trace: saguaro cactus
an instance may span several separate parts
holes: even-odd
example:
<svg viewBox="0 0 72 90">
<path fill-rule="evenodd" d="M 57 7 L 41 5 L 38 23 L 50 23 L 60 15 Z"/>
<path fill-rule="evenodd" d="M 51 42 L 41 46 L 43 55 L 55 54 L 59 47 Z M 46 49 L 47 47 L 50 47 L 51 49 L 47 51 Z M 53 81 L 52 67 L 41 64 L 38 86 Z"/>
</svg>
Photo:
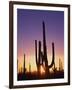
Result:
<svg viewBox="0 0 72 90">
<path fill-rule="evenodd" d="M 31 64 L 29 64 L 29 73 L 31 73 Z"/>
<path fill-rule="evenodd" d="M 35 52 L 36 60 L 36 64 L 38 72 L 39 75 L 40 73 L 40 58 L 41 46 L 41 42 L 39 40 L 39 49 L 38 56 L 38 60 L 37 57 L 37 40 L 35 40 Z"/>
<path fill-rule="evenodd" d="M 18 73 L 18 58 L 17 60 L 17 75 Z"/>
<path fill-rule="evenodd" d="M 25 65 L 25 53 L 24 55 L 24 62 L 23 66 L 24 70 L 23 68 L 24 75 L 26 70 Z"/>
<path fill-rule="evenodd" d="M 48 65 L 48 68 L 50 68 L 54 65 L 55 68 L 55 61 L 54 63 L 55 55 L 54 46 L 54 42 L 52 42 L 52 61 L 50 65 Z"/>
<path fill-rule="evenodd" d="M 59 71 L 62 71 L 63 69 L 62 62 L 60 58 L 59 59 Z"/>
<path fill-rule="evenodd" d="M 41 41 L 39 41 L 38 55 L 38 59 L 37 56 L 37 40 L 35 40 L 35 48 L 36 62 L 38 72 L 41 72 L 39 71 L 40 69 L 40 65 L 43 65 L 45 68 L 45 71 L 48 76 L 49 71 L 49 67 L 50 69 L 54 64 L 55 55 L 54 48 L 54 43 L 52 43 L 52 61 L 50 65 L 48 65 L 47 51 L 46 42 L 45 28 L 45 24 L 43 20 L 42 26 L 43 24 L 43 51 L 41 51 Z M 45 63 L 45 67 L 44 65 L 43 63 Z"/>
</svg>

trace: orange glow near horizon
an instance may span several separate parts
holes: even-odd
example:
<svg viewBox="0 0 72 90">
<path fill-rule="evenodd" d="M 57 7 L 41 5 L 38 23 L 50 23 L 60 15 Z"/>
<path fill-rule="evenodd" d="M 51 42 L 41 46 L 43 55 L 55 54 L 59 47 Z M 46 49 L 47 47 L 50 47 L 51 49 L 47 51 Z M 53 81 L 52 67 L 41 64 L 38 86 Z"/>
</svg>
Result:
<svg viewBox="0 0 72 90">
<path fill-rule="evenodd" d="M 23 70 L 23 61 L 24 63 L 23 59 L 24 61 L 24 56 L 23 55 L 25 51 L 25 67 L 27 72 L 29 72 L 29 63 L 31 66 L 31 72 L 37 71 L 37 69 L 35 57 L 35 53 L 34 50 L 35 52 L 34 44 L 33 42 L 31 49 L 29 45 L 27 45 L 28 49 L 27 47 L 27 51 L 26 51 L 22 49 L 19 50 L 18 57 L 18 72 L 24 71 Z M 58 71 L 59 69 L 59 58 L 61 60 L 62 64 L 63 67 L 62 67 L 64 70 L 64 48 L 63 50 L 62 46 L 57 46 L 55 43 L 55 66 L 57 69 Z M 52 61 L 52 49 L 51 44 L 46 44 L 50 46 L 47 46 L 47 55 L 48 61 L 48 65 L 50 65 Z M 50 43 L 51 43 L 51 42 L 50 41 Z M 42 49 L 43 51 L 43 48 Z M 38 51 L 38 50 L 37 49 L 37 51 Z M 37 55 L 38 57 L 38 54 Z"/>
<path fill-rule="evenodd" d="M 42 65 L 41 64 L 40 69 L 41 74 L 44 74 L 45 72 L 45 71 Z"/>
<path fill-rule="evenodd" d="M 35 56 L 33 55 L 34 56 L 30 55 L 32 56 L 27 56 L 25 60 L 25 67 L 27 72 L 29 72 L 29 63 L 31 66 L 31 72 L 37 71 L 36 61 L 35 60 Z M 59 56 L 55 56 L 55 68 L 56 66 L 58 71 L 59 69 L 59 57 L 61 60 L 63 68 L 62 66 L 63 70 L 64 68 L 64 57 L 60 55 Z M 22 56 L 18 58 L 18 72 L 23 72 L 23 62 L 24 58 Z M 52 60 L 52 56 L 48 55 L 48 64 L 50 65 Z M 41 67 L 41 73 L 44 72 L 43 67 Z"/>
</svg>

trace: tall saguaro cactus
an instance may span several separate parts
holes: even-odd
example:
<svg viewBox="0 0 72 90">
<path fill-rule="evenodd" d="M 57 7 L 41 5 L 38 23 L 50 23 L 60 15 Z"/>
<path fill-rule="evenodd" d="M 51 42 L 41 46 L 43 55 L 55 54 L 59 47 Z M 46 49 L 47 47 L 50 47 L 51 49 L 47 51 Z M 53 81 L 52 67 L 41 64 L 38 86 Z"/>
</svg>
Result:
<svg viewBox="0 0 72 90">
<path fill-rule="evenodd" d="M 37 40 L 35 40 L 35 52 L 36 58 L 36 62 L 38 73 L 40 72 L 40 65 L 44 66 L 46 74 L 48 75 L 50 67 L 51 68 L 54 64 L 55 66 L 54 62 L 55 56 L 54 46 L 54 42 L 52 42 L 52 61 L 50 65 L 48 65 L 47 51 L 46 42 L 45 28 L 45 24 L 43 20 L 42 26 L 43 24 L 43 51 L 41 51 L 41 41 L 39 41 L 39 45 L 38 48 L 39 46 L 38 51 L 38 58 L 37 55 Z M 44 62 L 45 64 L 46 65 L 43 64 Z"/>
</svg>

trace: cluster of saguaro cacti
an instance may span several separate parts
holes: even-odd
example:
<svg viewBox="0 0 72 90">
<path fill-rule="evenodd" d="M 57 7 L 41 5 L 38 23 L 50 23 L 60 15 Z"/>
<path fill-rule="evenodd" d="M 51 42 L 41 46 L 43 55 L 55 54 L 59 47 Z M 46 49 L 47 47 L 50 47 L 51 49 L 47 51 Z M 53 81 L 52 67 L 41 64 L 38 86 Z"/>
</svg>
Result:
<svg viewBox="0 0 72 90">
<path fill-rule="evenodd" d="M 46 35 L 45 35 L 45 23 L 44 22 L 42 24 L 43 25 L 43 51 L 41 49 L 42 47 L 41 47 L 41 41 L 38 42 L 38 49 L 37 49 L 37 40 L 35 40 L 35 56 L 36 56 L 36 65 L 37 65 L 37 69 L 39 74 L 40 73 L 40 66 L 42 65 L 44 67 L 45 72 L 48 76 L 49 70 L 54 65 L 54 59 L 55 59 L 55 52 L 54 52 L 54 43 L 52 42 L 52 61 L 50 65 L 48 65 L 48 58 L 47 58 Z M 38 50 L 38 51 L 37 51 Z M 38 54 L 37 53 L 38 53 Z M 37 56 L 38 55 L 38 56 Z"/>
</svg>

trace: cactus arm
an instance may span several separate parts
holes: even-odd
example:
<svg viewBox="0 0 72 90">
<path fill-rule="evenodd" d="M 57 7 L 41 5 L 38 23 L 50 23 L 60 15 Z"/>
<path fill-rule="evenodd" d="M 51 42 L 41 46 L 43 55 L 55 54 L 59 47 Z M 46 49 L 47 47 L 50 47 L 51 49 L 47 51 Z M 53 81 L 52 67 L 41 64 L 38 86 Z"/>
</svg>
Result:
<svg viewBox="0 0 72 90">
<path fill-rule="evenodd" d="M 52 61 L 50 65 L 47 66 L 50 68 L 53 66 L 54 62 L 55 55 L 54 48 L 54 43 L 52 43 L 52 52 L 53 56 L 52 57 Z"/>
<path fill-rule="evenodd" d="M 39 41 L 39 47 L 38 58 L 38 62 L 40 66 L 41 60 L 41 41 Z"/>
<path fill-rule="evenodd" d="M 41 50 L 41 54 L 42 64 L 43 66 L 43 52 Z"/>
</svg>

